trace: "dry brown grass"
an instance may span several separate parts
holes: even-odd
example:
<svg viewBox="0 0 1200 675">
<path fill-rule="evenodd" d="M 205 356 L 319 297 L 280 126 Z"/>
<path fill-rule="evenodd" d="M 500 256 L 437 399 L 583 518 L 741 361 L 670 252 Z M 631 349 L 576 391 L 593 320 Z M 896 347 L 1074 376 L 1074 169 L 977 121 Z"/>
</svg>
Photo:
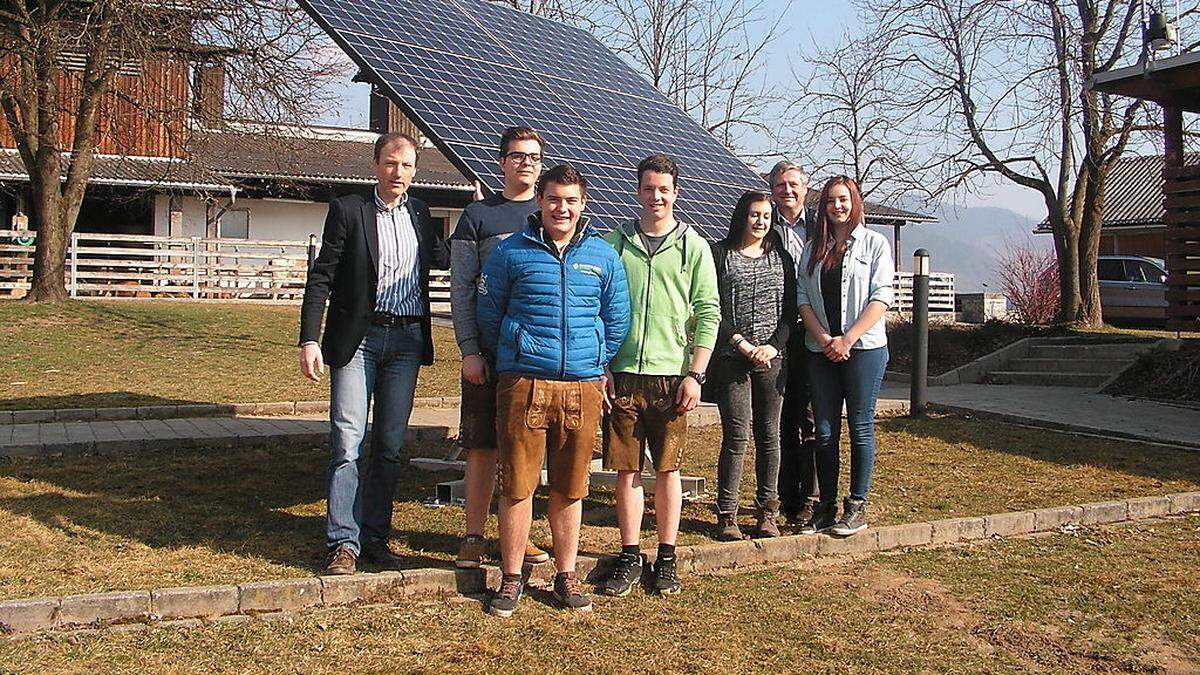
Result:
<svg viewBox="0 0 1200 675">
<path fill-rule="evenodd" d="M 319 569 L 323 544 L 325 448 L 262 447 L 236 450 L 149 453 L 119 458 L 83 458 L 0 466 L 0 517 L 6 525 L 0 539 L 0 598 L 219 583 L 308 575 Z M 871 509 L 872 523 L 879 525 L 1200 489 L 1200 455 L 1130 443 L 1084 438 L 993 423 L 947 417 L 921 421 L 898 418 L 880 422 L 880 452 Z M 421 504 L 443 477 L 412 470 L 401 479 L 394 523 L 394 544 L 411 568 L 449 564 L 464 525 L 461 508 L 432 509 Z M 583 529 L 582 549 L 591 552 L 612 552 L 617 542 L 612 492 L 596 489 L 585 504 L 587 524 Z M 713 491 L 719 429 L 695 429 L 690 437 L 685 471 L 707 477 Z M 709 542 L 712 500 L 685 506 L 680 544 Z M 535 541 L 550 542 L 545 520 L 539 517 L 534 528 Z M 753 472 L 749 465 L 742 489 L 745 505 L 753 494 Z M 442 455 L 445 444 L 412 449 L 409 454 Z M 652 511 L 648 511 L 644 544 L 654 545 Z"/>
<path fill-rule="evenodd" d="M 0 643 L 0 667 L 41 672 L 331 673 L 418 672 L 588 673 L 963 672 L 1195 672 L 1200 662 L 1200 634 L 1194 628 L 1200 612 L 1200 586 L 1195 575 L 1198 517 L 1130 527 L 1080 530 L 1075 536 L 1061 534 L 825 564 L 800 563 L 767 570 L 687 578 L 684 594 L 665 600 L 636 593 L 622 600 L 597 597 L 591 615 L 568 616 L 547 606 L 546 591 L 532 590 L 513 619 L 504 621 L 483 614 L 479 599 L 419 599 L 386 606 L 325 610 L 267 622 Z"/>
<path fill-rule="evenodd" d="M 300 376 L 297 363 L 298 307 L 140 301 L 118 302 L 78 301 L 49 306 L 0 301 L 0 355 L 0 409 L 102 407 L 186 403 L 255 402 L 328 399 L 328 379 L 316 384 Z M 433 367 L 423 369 L 418 385 L 418 396 L 458 396 L 458 354 L 450 329 L 434 326 L 438 360 Z"/>
</svg>

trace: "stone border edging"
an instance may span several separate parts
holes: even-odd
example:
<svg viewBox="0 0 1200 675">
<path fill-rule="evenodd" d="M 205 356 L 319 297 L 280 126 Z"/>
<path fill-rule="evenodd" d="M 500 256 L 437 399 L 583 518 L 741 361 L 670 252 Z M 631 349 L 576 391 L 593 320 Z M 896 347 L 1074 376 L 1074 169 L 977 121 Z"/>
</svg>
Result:
<svg viewBox="0 0 1200 675">
<path fill-rule="evenodd" d="M 16 637 L 37 632 L 78 629 L 141 630 L 151 625 L 200 625 L 204 622 L 228 622 L 306 609 L 381 602 L 420 594 L 476 594 L 499 582 L 499 569 L 491 566 L 473 571 L 429 568 L 334 577 L 311 577 L 251 582 L 238 585 L 175 588 L 0 601 L 0 630 Z M 879 527 L 844 539 L 821 535 L 795 535 L 679 548 L 680 570 L 691 573 L 786 562 L 806 556 L 823 557 L 859 554 L 1053 531 L 1070 524 L 1097 525 L 1200 512 L 1200 491 L 1012 512 Z M 599 578 L 612 562 L 612 557 L 579 556 L 578 573 L 591 581 Z M 534 566 L 530 577 L 546 582 L 551 578 L 552 565 Z"/>
<path fill-rule="evenodd" d="M 207 417 L 244 416 L 301 415 L 327 413 L 329 409 L 329 400 L 310 401 L 285 401 L 281 402 L 177 404 L 119 407 L 7 410 L 0 410 L 0 425 L 54 422 L 74 422 L 100 420 L 108 421 L 142 419 L 161 419 Z M 460 403 L 460 396 L 446 397 L 414 397 L 414 408 L 457 407 Z"/>
</svg>

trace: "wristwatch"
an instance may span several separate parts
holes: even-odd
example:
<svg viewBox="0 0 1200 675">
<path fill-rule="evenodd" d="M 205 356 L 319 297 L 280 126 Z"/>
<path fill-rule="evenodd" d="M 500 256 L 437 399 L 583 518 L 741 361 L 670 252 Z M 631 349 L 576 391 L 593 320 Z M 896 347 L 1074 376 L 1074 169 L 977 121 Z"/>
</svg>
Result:
<svg viewBox="0 0 1200 675">
<path fill-rule="evenodd" d="M 689 377 L 693 378 L 696 382 L 702 386 L 705 385 L 706 377 L 705 373 L 696 371 L 690 371 L 686 373 L 685 377 Z"/>
</svg>

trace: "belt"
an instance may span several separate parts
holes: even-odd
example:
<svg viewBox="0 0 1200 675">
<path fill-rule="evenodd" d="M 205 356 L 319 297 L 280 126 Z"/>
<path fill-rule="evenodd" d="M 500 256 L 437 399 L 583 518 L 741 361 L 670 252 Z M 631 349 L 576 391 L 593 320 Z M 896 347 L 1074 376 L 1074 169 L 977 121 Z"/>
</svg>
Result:
<svg viewBox="0 0 1200 675">
<path fill-rule="evenodd" d="M 390 327 L 415 324 L 423 321 L 424 317 L 418 316 L 403 316 L 385 312 L 376 311 L 372 313 L 372 323 L 378 325 Z"/>
</svg>

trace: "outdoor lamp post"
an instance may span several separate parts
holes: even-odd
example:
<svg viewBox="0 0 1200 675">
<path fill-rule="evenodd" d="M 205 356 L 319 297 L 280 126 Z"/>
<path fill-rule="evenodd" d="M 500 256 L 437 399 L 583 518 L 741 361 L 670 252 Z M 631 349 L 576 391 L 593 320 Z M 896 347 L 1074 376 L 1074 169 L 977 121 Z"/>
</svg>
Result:
<svg viewBox="0 0 1200 675">
<path fill-rule="evenodd" d="M 910 387 L 910 416 L 915 417 L 924 417 L 926 410 L 926 396 L 928 361 L 929 292 L 930 254 L 922 247 L 914 252 L 912 287 L 912 304 L 913 348 Z"/>
</svg>

